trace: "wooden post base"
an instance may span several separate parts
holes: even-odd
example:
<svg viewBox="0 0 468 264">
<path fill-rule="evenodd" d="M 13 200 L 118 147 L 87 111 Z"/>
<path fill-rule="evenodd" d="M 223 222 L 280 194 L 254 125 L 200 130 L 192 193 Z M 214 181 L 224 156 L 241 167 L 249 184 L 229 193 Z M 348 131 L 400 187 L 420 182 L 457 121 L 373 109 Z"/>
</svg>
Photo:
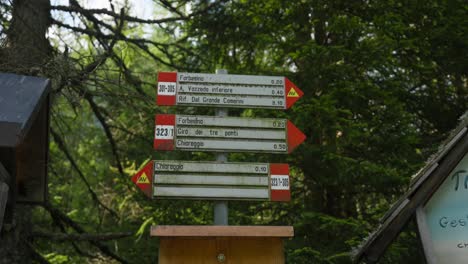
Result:
<svg viewBox="0 0 468 264">
<path fill-rule="evenodd" d="M 283 238 L 293 237 L 293 228 L 289 226 L 157 226 L 152 228 L 151 235 L 160 237 L 159 264 L 180 264 L 184 263 L 197 264 L 253 264 L 264 263 L 281 264 L 285 263 L 283 244 Z"/>
</svg>

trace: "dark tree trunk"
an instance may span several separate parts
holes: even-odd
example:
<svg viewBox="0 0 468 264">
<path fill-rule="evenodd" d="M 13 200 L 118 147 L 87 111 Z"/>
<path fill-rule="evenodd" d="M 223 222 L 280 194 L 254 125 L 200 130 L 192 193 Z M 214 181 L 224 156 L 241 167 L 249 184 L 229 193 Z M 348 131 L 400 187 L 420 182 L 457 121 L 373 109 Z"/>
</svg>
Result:
<svg viewBox="0 0 468 264">
<path fill-rule="evenodd" d="M 7 32 L 7 40 L 6 45 L 3 49 L 0 60 L 0 70 L 2 71 L 26 74 L 39 71 L 49 58 L 52 50 L 46 37 L 46 33 L 51 23 L 50 14 L 50 4 L 49 0 L 13 0 L 13 7 L 11 24 Z"/>
<path fill-rule="evenodd" d="M 52 50 L 46 37 L 46 33 L 50 23 L 50 4 L 49 0 L 13 0 L 12 20 L 7 32 L 7 38 L 6 45 L 0 48 L 0 71 L 16 73 L 28 75 L 36 75 L 47 62 L 51 55 Z M 0 237 L 0 264 L 21 263 L 31 263 L 35 252 L 30 247 L 29 236 L 31 232 L 31 207 L 23 205 L 15 205 L 14 211 L 8 213 L 13 216 L 5 222 Z M 7 168 L 13 178 L 15 173 L 15 168 Z"/>
</svg>

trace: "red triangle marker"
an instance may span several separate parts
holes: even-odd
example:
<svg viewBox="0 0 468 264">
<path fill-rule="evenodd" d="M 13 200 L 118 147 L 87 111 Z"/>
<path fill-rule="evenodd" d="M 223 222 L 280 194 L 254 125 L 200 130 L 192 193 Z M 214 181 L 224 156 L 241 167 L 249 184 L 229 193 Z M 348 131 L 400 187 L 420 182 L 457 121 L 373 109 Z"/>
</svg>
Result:
<svg viewBox="0 0 468 264">
<path fill-rule="evenodd" d="M 285 78 L 285 82 L 286 102 L 286 109 L 288 109 L 299 99 L 304 95 L 303 91 L 298 88 L 298 87 L 287 78 Z"/>
<path fill-rule="evenodd" d="M 302 131 L 297 128 L 292 122 L 288 120 L 287 125 L 287 133 L 288 149 L 288 153 L 290 153 L 299 145 L 306 139 L 306 135 L 302 133 Z"/>
<path fill-rule="evenodd" d="M 142 169 L 133 176 L 131 180 L 139 187 L 144 194 L 150 198 L 152 198 L 153 194 L 153 165 L 153 161 L 149 161 Z"/>
</svg>

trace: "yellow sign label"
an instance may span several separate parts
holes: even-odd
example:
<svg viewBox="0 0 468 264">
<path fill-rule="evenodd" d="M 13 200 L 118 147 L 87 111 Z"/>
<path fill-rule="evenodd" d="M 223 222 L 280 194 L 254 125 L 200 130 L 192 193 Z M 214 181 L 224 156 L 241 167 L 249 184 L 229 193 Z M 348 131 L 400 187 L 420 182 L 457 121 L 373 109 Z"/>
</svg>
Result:
<svg viewBox="0 0 468 264">
<path fill-rule="evenodd" d="M 147 176 L 145 172 L 143 172 L 143 174 L 138 178 L 137 183 L 138 184 L 150 184 L 150 183 Z"/>
<path fill-rule="evenodd" d="M 287 97 L 299 97 L 299 95 L 293 87 L 292 87 L 290 91 L 288 92 Z"/>
</svg>

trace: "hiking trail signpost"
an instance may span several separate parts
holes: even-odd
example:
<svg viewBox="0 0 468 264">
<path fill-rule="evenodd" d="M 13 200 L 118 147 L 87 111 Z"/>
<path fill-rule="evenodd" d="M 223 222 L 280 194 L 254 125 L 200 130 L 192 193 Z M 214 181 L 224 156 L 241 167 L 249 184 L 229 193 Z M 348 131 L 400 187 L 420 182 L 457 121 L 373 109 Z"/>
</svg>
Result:
<svg viewBox="0 0 468 264">
<path fill-rule="evenodd" d="M 160 72 L 158 78 L 157 104 L 161 106 L 188 105 L 228 107 L 247 108 L 286 109 L 291 107 L 299 98 L 303 96 L 303 92 L 295 85 L 285 77 L 217 74 L 184 73 L 172 72 Z"/>
<path fill-rule="evenodd" d="M 227 117 L 228 108 L 288 109 L 303 95 L 302 91 L 285 77 L 271 76 L 229 75 L 221 70 L 218 74 L 159 72 L 158 77 L 156 103 L 160 106 L 194 106 L 217 107 L 215 116 L 205 116 L 166 114 L 157 114 L 155 120 L 154 149 L 158 151 L 203 151 L 218 152 L 216 161 L 180 161 L 154 160 L 147 163 L 131 180 L 151 199 L 192 199 L 215 200 L 214 218 L 215 226 L 153 226 L 150 234 L 161 237 L 160 244 L 159 263 L 229 263 L 240 263 L 252 261 L 260 263 L 285 263 L 281 238 L 293 236 L 293 228 L 289 226 L 227 226 L 227 200 L 271 201 L 282 202 L 290 201 L 290 180 L 288 164 L 265 163 L 247 163 L 227 162 L 227 152 L 244 152 L 289 154 L 307 138 L 290 120 L 275 118 L 253 118 Z"/>
<path fill-rule="evenodd" d="M 261 119 L 228 117 L 196 116 L 164 114 L 155 116 L 155 127 L 154 150 L 213 151 L 259 152 L 275 153 L 290 153 L 293 149 L 304 141 L 305 135 L 289 121 L 285 119 Z"/>
<path fill-rule="evenodd" d="M 290 201 L 289 166 L 285 164 L 251 163 L 228 163 L 206 162 L 162 161 L 155 161 L 148 162 L 145 167 L 132 177 L 132 181 L 151 199 L 164 198 L 210 199 L 215 200 L 248 200 L 271 201 Z"/>
</svg>

